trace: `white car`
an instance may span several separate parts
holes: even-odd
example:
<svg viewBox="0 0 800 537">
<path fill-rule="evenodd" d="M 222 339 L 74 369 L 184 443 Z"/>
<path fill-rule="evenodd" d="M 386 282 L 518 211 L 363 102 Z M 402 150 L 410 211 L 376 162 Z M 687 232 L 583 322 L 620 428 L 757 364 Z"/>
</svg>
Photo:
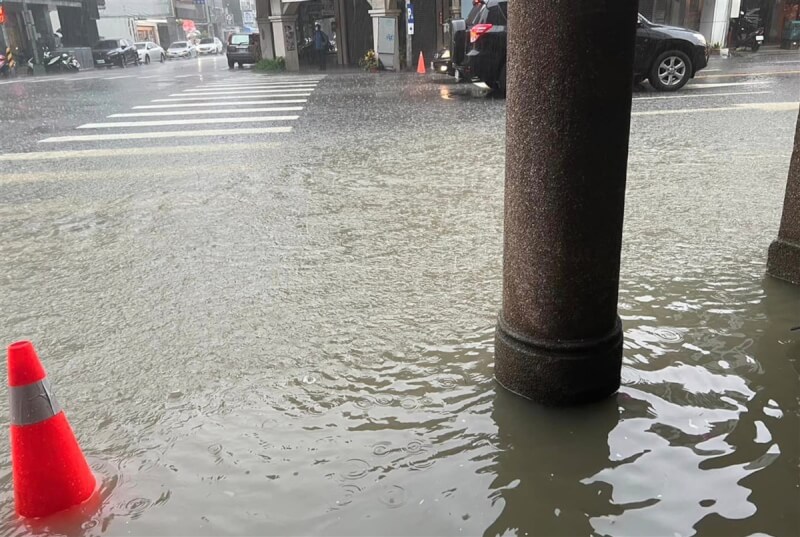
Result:
<svg viewBox="0 0 800 537">
<path fill-rule="evenodd" d="M 171 44 L 167 50 L 166 53 L 168 59 L 185 58 L 197 57 L 197 48 L 192 43 L 185 41 L 179 41 Z"/>
<path fill-rule="evenodd" d="M 197 50 L 199 54 L 221 54 L 223 51 L 223 45 L 220 39 L 215 37 L 213 38 L 202 38 L 197 46 Z"/>
<path fill-rule="evenodd" d="M 166 54 L 163 48 L 157 44 L 152 42 L 136 42 L 135 44 L 139 57 L 140 63 L 150 64 L 153 61 L 159 61 L 163 63 L 166 59 Z"/>
</svg>

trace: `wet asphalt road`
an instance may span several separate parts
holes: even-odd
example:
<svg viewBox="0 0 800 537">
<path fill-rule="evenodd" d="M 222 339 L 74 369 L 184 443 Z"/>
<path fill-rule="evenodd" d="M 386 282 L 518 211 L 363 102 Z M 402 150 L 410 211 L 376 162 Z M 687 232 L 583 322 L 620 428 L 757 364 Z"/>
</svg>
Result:
<svg viewBox="0 0 800 537">
<path fill-rule="evenodd" d="M 620 306 L 625 329 L 623 388 L 610 404 L 557 415 L 527 406 L 497 389 L 492 381 L 492 336 L 500 299 L 504 102 L 472 84 L 457 85 L 445 77 L 328 71 L 276 76 L 226 68 L 224 57 L 0 83 L 4 115 L 0 151 L 0 333 L 4 342 L 25 338 L 36 342 L 58 395 L 102 484 L 103 507 L 87 521 L 60 520 L 44 534 L 499 534 L 519 529 L 541 534 L 797 534 L 798 342 L 787 334 L 799 317 L 800 291 L 763 278 L 766 250 L 777 229 L 800 93 L 800 54 L 766 53 L 713 62 L 690 86 L 673 95 L 637 87 L 634 98 Z M 21 535 L 31 529 L 12 518 L 10 470 L 5 462 L 0 470 L 0 536 Z M 0 400 L 0 462 L 8 460 L 6 402 Z"/>
</svg>

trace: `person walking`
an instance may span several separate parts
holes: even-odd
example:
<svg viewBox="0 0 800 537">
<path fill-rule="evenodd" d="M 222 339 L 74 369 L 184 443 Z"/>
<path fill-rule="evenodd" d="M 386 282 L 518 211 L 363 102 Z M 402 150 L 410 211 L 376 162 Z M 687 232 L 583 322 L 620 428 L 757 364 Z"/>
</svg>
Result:
<svg viewBox="0 0 800 537">
<path fill-rule="evenodd" d="M 314 44 L 315 50 L 318 56 L 319 66 L 319 70 L 326 70 L 326 66 L 329 43 L 329 38 L 321 28 L 321 24 L 316 24 L 314 35 Z"/>
</svg>

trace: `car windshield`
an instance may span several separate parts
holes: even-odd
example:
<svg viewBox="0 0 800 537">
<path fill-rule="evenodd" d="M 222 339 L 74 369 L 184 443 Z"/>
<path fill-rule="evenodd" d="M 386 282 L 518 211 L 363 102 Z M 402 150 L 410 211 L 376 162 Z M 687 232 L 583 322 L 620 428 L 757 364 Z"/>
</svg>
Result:
<svg viewBox="0 0 800 537">
<path fill-rule="evenodd" d="M 101 40 L 96 43 L 93 48 L 100 49 L 112 49 L 118 47 L 118 42 L 115 40 Z"/>
<path fill-rule="evenodd" d="M 176 42 L 171 44 L 169 48 L 171 49 L 175 49 L 186 48 L 187 46 L 187 42 Z"/>
<path fill-rule="evenodd" d="M 135 45 L 137 49 L 142 50 L 146 48 L 146 43 L 136 43 Z"/>
<path fill-rule="evenodd" d="M 248 35 L 244 34 L 241 34 L 237 35 L 233 35 L 231 39 L 231 44 L 238 45 L 245 44 L 249 44 L 250 39 Z"/>
<path fill-rule="evenodd" d="M 214 39 L 212 38 L 203 38 L 200 40 L 200 44 L 212 44 L 214 43 Z"/>
</svg>

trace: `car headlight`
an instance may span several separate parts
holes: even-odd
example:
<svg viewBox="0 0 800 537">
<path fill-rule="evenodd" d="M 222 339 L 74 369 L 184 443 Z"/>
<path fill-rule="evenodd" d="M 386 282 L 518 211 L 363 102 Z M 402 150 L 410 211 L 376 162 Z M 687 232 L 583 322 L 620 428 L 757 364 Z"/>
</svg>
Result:
<svg viewBox="0 0 800 537">
<path fill-rule="evenodd" d="M 441 59 L 448 59 L 451 57 L 451 53 L 449 49 L 445 49 L 445 51 L 440 55 Z"/>
</svg>

